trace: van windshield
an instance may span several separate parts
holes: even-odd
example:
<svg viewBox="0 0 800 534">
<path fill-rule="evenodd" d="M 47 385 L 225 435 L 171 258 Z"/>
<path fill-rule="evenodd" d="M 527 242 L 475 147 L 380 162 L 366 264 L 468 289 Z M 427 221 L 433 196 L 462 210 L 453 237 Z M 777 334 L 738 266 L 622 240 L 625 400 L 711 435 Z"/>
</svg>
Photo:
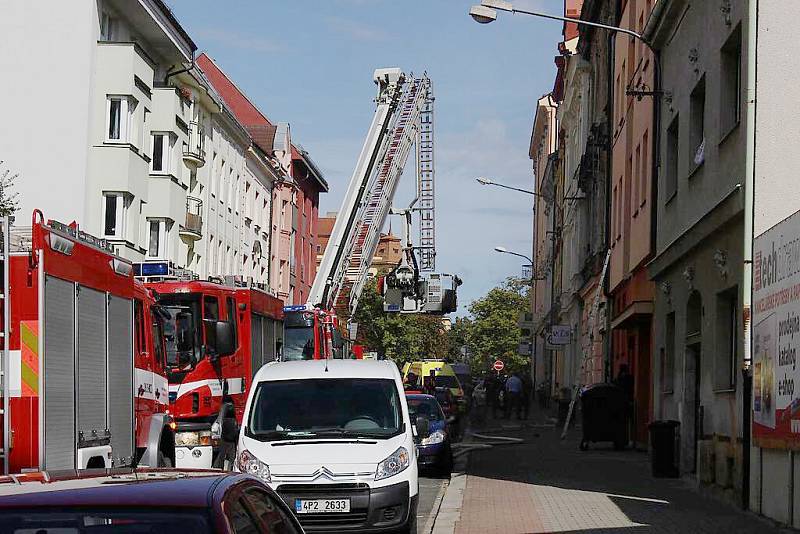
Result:
<svg viewBox="0 0 800 534">
<path fill-rule="evenodd" d="M 400 399 L 395 382 L 390 379 L 333 378 L 329 379 L 310 379 L 262 382 L 257 386 L 245 432 L 247 436 L 263 441 L 325 437 L 332 438 L 338 437 L 349 438 L 356 437 L 387 438 L 397 435 L 404 431 Z"/>
<path fill-rule="evenodd" d="M 451 375 L 436 375 L 434 379 L 436 387 L 459 388 L 460 385 L 456 377 Z"/>
</svg>

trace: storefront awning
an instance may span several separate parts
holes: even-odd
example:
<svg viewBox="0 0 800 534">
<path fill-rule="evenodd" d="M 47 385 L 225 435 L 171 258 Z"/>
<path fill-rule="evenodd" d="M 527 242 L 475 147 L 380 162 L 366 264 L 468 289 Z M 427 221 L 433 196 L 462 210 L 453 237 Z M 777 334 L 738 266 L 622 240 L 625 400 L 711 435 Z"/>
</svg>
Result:
<svg viewBox="0 0 800 534">
<path fill-rule="evenodd" d="M 634 301 L 612 320 L 611 329 L 626 329 L 634 327 L 643 321 L 650 320 L 654 312 L 654 306 L 652 301 Z"/>
</svg>

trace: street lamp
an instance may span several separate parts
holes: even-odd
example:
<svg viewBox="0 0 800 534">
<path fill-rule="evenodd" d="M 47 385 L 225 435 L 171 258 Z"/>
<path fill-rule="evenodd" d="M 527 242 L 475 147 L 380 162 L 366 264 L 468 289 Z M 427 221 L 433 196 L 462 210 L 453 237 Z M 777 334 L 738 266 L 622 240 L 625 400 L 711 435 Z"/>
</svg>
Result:
<svg viewBox="0 0 800 534">
<path fill-rule="evenodd" d="M 499 253 L 509 254 L 523 258 L 530 262 L 532 269 L 534 261 L 529 257 L 523 254 L 507 250 L 504 246 L 497 246 L 493 249 Z"/>
<path fill-rule="evenodd" d="M 498 183 L 484 177 L 479 177 L 475 180 L 482 185 L 488 185 L 495 186 L 507 189 L 513 190 L 527 194 L 544 198 L 548 198 L 543 195 L 534 191 L 519 188 Z"/>
<path fill-rule="evenodd" d="M 534 263 L 532 259 L 526 255 L 511 251 L 502 246 L 496 246 L 494 250 L 499 253 L 508 254 L 523 258 L 530 262 L 531 267 L 530 288 L 530 295 L 534 295 L 534 285 L 535 281 L 545 280 L 545 278 L 537 278 L 536 275 Z M 536 337 L 533 325 L 531 325 L 530 332 L 530 347 L 531 367 L 532 377 L 534 385 L 534 391 L 536 386 L 536 354 L 534 348 L 536 344 Z"/>
<path fill-rule="evenodd" d="M 504 0 L 482 0 L 481 4 L 472 6 L 469 12 L 470 16 L 477 22 L 483 24 L 487 24 L 497 19 L 497 10 L 514 13 L 518 13 L 588 26 L 591 26 L 623 33 L 642 41 L 649 45 L 642 35 L 634 31 L 624 28 L 584 20 L 576 18 L 567 17 L 538 12 L 522 10 L 514 8 L 512 3 Z"/>
</svg>

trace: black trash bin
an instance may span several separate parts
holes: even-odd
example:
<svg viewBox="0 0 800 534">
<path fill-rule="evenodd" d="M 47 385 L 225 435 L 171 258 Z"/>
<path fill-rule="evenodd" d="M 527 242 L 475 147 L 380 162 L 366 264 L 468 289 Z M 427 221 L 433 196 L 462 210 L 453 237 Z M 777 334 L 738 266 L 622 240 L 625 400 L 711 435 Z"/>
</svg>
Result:
<svg viewBox="0 0 800 534">
<path fill-rule="evenodd" d="M 649 428 L 650 434 L 652 475 L 655 477 L 666 478 L 675 478 L 679 476 L 679 470 L 678 461 L 679 457 L 678 440 L 680 422 L 673 420 L 662 420 L 650 423 Z"/>
<path fill-rule="evenodd" d="M 583 437 L 580 446 L 581 450 L 588 450 L 589 443 L 602 442 L 612 442 L 617 450 L 624 448 L 627 442 L 626 408 L 625 395 L 624 391 L 617 385 L 608 383 L 600 383 L 585 388 L 581 394 L 582 422 Z"/>
</svg>

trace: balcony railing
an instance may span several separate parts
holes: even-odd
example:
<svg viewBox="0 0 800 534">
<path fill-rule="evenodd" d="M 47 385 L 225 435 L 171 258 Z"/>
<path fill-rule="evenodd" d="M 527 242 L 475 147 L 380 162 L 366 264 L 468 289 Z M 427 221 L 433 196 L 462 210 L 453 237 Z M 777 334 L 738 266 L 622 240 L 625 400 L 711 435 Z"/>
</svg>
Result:
<svg viewBox="0 0 800 534">
<path fill-rule="evenodd" d="M 196 241 L 202 237 L 202 200 L 192 197 L 187 197 L 185 224 L 180 227 L 180 234 L 182 238 L 192 241 Z"/>
<path fill-rule="evenodd" d="M 204 147 L 205 143 L 205 138 L 203 128 L 198 122 L 193 121 L 189 123 L 188 142 L 184 144 L 183 151 L 183 159 L 185 164 L 191 169 L 196 169 L 202 167 L 205 163 L 206 156 Z"/>
</svg>

